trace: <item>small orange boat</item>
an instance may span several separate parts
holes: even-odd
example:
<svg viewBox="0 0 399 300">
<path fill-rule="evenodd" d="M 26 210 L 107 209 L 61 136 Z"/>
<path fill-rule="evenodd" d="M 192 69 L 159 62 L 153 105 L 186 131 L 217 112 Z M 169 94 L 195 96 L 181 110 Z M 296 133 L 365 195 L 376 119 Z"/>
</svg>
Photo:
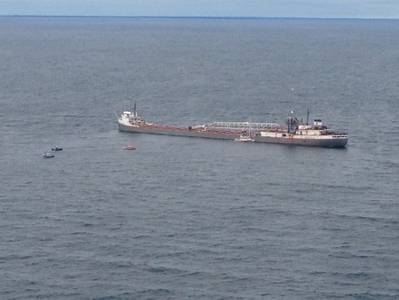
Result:
<svg viewBox="0 0 399 300">
<path fill-rule="evenodd" d="M 136 147 L 132 145 L 128 145 L 124 147 L 123 146 L 123 150 L 136 150 Z"/>
</svg>

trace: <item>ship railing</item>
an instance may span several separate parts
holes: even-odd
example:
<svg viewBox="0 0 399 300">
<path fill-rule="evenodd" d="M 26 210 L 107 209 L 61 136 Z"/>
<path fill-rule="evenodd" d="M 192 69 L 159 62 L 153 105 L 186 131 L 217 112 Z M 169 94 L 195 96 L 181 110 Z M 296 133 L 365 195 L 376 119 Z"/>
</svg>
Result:
<svg viewBox="0 0 399 300">
<path fill-rule="evenodd" d="M 219 128 L 240 129 L 244 129 L 248 128 L 253 129 L 277 129 L 281 127 L 280 124 L 276 123 L 261 123 L 241 122 L 212 122 L 205 125 L 209 128 Z"/>
<path fill-rule="evenodd" d="M 347 136 L 348 134 L 346 132 L 333 130 L 327 129 L 328 130 L 324 130 L 320 132 L 320 135 L 326 135 L 343 136 Z"/>
</svg>

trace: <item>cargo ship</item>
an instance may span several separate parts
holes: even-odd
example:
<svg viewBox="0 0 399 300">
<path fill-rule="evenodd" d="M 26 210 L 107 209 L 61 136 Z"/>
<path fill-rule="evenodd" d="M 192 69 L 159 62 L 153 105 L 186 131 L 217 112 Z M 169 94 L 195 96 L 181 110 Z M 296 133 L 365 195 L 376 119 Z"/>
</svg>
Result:
<svg viewBox="0 0 399 300">
<path fill-rule="evenodd" d="M 269 143 L 306 146 L 337 148 L 341 148 L 345 147 L 348 141 L 348 135 L 344 132 L 340 132 L 330 129 L 319 119 L 315 119 L 313 123 L 309 125 L 309 110 L 307 114 L 307 122 L 300 122 L 291 111 L 287 119 L 286 124 L 282 125 L 275 123 L 228 122 L 214 122 L 197 125 L 185 126 L 178 126 L 164 125 L 145 121 L 143 117 L 139 116 L 135 104 L 132 111 L 124 111 L 118 118 L 119 131 L 129 132 L 190 137 L 230 140 L 235 141 L 246 140 L 257 143 Z"/>
</svg>

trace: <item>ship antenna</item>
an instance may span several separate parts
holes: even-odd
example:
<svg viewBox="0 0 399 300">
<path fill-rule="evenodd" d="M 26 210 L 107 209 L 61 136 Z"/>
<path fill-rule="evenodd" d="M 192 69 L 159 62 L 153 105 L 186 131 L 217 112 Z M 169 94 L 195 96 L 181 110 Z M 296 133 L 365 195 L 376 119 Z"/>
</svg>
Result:
<svg viewBox="0 0 399 300">
<path fill-rule="evenodd" d="M 310 111 L 308 107 L 307 112 L 306 121 L 306 125 L 309 125 L 309 119 Z"/>
</svg>

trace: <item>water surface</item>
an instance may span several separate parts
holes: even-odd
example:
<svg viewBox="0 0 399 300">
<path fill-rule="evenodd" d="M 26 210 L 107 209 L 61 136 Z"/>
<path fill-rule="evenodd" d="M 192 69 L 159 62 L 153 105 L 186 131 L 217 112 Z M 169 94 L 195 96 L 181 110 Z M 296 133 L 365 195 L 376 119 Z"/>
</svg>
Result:
<svg viewBox="0 0 399 300">
<path fill-rule="evenodd" d="M 399 202 L 399 123 L 397 119 L 399 87 L 399 21 L 313 20 L 268 19 L 260 20 L 93 18 L 4 18 L 0 19 L 0 273 L 0 299 L 187 299 L 397 299 L 399 295 Z M 309 107 L 314 118 L 321 118 L 334 128 L 349 130 L 350 140 L 346 150 L 324 149 L 261 144 L 238 144 L 224 141 L 121 133 L 117 131 L 115 112 L 131 106 L 137 100 L 139 109 L 149 121 L 186 125 L 211 121 L 259 121 L 282 122 L 291 109 L 303 117 Z M 53 159 L 41 159 L 41 153 L 54 146 L 65 148 Z M 136 144 L 137 151 L 122 151 L 125 144 Z"/>
</svg>

